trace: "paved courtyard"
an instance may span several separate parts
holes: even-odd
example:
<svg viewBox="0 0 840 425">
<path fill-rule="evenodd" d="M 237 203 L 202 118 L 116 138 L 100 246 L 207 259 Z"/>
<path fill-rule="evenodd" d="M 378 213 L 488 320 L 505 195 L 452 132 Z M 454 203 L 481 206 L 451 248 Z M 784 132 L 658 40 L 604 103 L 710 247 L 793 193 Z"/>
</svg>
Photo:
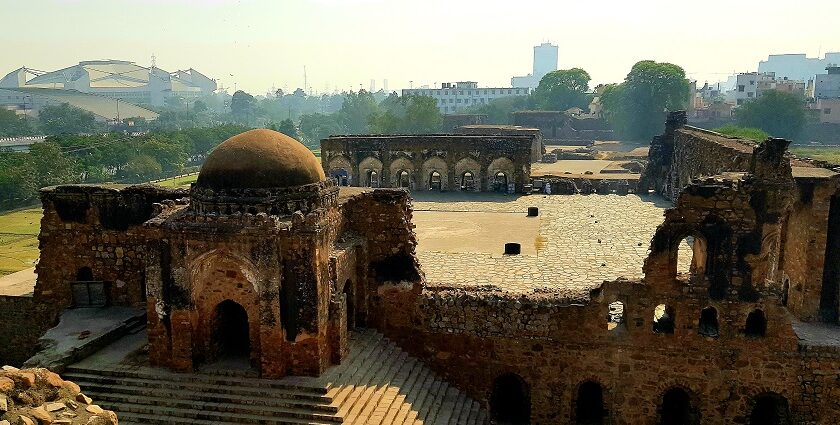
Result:
<svg viewBox="0 0 840 425">
<path fill-rule="evenodd" d="M 429 286 L 464 287 L 482 286 L 487 289 L 515 293 L 542 293 L 571 298 L 585 297 L 589 290 L 606 280 L 613 280 L 619 277 L 639 278 L 653 232 L 663 220 L 663 211 L 669 204 L 660 197 L 631 195 L 557 195 L 507 196 L 495 194 L 413 193 L 415 211 L 420 220 L 415 220 L 418 237 L 418 256 Z M 522 233 L 515 230 L 522 225 L 522 220 L 509 217 L 524 217 L 529 206 L 540 207 L 539 226 L 533 249 L 517 256 L 503 256 L 503 242 L 488 235 L 510 232 L 531 235 L 526 226 Z M 496 221 L 471 221 L 471 228 L 477 225 L 483 226 L 481 231 L 470 231 L 463 235 L 445 232 L 445 223 L 428 219 L 430 212 L 446 212 L 449 222 L 461 212 L 476 212 L 495 213 Z M 437 238 L 463 238 L 457 242 L 433 241 Z"/>
</svg>

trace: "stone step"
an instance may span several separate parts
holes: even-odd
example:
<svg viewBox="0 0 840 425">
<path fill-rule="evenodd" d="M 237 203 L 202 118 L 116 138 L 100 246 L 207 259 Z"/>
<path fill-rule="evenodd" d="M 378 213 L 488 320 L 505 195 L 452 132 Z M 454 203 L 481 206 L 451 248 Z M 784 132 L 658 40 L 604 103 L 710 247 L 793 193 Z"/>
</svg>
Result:
<svg viewBox="0 0 840 425">
<path fill-rule="evenodd" d="M 308 408 L 330 414 L 337 413 L 337 409 L 329 404 L 329 398 L 316 399 L 301 397 L 296 397 L 296 394 L 279 392 L 273 393 L 264 391 L 247 394 L 224 394 L 211 392 L 212 388 L 177 389 L 155 388 L 151 391 L 146 387 L 141 387 L 125 385 L 98 384 L 86 381 L 76 380 L 73 381 L 85 389 L 85 393 L 97 400 L 101 399 L 100 395 L 107 397 L 115 397 L 119 396 L 124 398 L 141 397 L 152 394 L 156 397 L 161 397 L 166 399 L 190 402 L 207 402 L 235 404 L 241 406 L 275 407 L 282 408 Z"/>
<path fill-rule="evenodd" d="M 203 383 L 190 380 L 176 381 L 161 379 L 118 377 L 88 373 L 73 372 L 64 374 L 67 379 L 75 382 L 86 390 L 90 387 L 94 389 L 101 388 L 106 389 L 124 387 L 143 394 L 147 394 L 151 391 L 163 393 L 181 394 L 185 393 L 208 397 L 226 397 L 249 398 L 270 396 L 298 400 L 308 400 L 312 402 L 328 404 L 331 400 L 319 391 L 302 390 L 297 388 L 263 388 L 257 385 L 253 386 L 236 385 L 230 386 Z"/>
<path fill-rule="evenodd" d="M 292 406 L 288 407 L 231 403 L 224 403 L 177 399 L 155 396 L 146 396 L 93 392 L 87 392 L 92 397 L 101 405 L 118 405 L 123 406 L 130 405 L 139 408 L 143 406 L 148 408 L 152 411 L 162 408 L 168 408 L 200 411 L 206 414 L 217 413 L 225 417 L 231 414 L 240 414 L 271 418 L 275 417 L 286 418 L 295 418 L 328 422 L 341 422 L 340 418 L 334 416 L 335 412 L 325 411 L 318 407 L 300 406 Z"/>
<path fill-rule="evenodd" d="M 404 365 L 408 356 L 406 352 L 394 351 L 386 362 L 385 367 L 380 368 L 381 372 L 375 376 L 372 382 L 365 388 L 356 404 L 345 417 L 347 423 L 354 425 L 365 425 L 370 423 L 369 418 L 379 403 L 391 382 L 400 368 Z"/>
<path fill-rule="evenodd" d="M 137 413 L 119 413 L 119 425 L 214 425 L 240 425 L 240 422 L 236 422 L 213 420 L 206 420 L 190 418 L 164 417 L 157 415 L 153 415 Z M 277 422 L 278 424 L 291 425 L 303 424 L 304 425 L 334 425 L 334 422 L 322 422 L 306 420 L 300 420 L 291 418 L 287 418 Z"/>
<path fill-rule="evenodd" d="M 239 387 L 269 389 L 281 389 L 303 391 L 315 394 L 326 394 L 327 389 L 313 382 L 311 378 L 303 377 L 288 377 L 276 380 L 272 379 L 247 378 L 231 376 L 223 376 L 197 373 L 181 374 L 157 368 L 119 369 L 96 369 L 74 366 L 67 367 L 65 374 L 76 374 L 105 375 L 116 378 L 135 378 L 156 381 L 170 381 L 184 383 L 184 377 L 188 376 L 191 382 L 219 386 Z"/>
<path fill-rule="evenodd" d="M 331 424 L 342 423 L 342 419 L 336 416 L 316 415 L 310 416 L 308 412 L 302 410 L 298 412 L 285 412 L 272 416 L 225 412 L 207 411 L 198 409 L 169 407 L 156 405 L 148 405 L 129 403 L 106 402 L 98 403 L 101 407 L 115 411 L 119 419 L 127 414 L 129 422 L 133 414 L 140 414 L 159 417 L 168 419 L 164 423 L 172 423 L 171 418 L 179 420 L 186 420 L 186 423 L 193 423 L 197 420 L 210 421 L 214 423 L 259 424 L 276 425 L 290 423 L 304 423 Z"/>
</svg>

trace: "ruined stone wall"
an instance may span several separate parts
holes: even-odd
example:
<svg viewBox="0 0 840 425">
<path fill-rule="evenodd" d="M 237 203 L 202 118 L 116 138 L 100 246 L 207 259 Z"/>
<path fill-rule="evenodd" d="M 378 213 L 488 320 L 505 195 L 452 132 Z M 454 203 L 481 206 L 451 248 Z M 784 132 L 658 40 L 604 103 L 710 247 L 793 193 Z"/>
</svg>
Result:
<svg viewBox="0 0 840 425">
<path fill-rule="evenodd" d="M 836 406 L 826 406 L 826 393 L 815 394 L 816 386 L 829 393 L 836 391 L 837 363 L 833 355 L 813 355 L 803 363 L 786 311 L 772 301 L 745 305 L 734 302 L 711 302 L 702 294 L 683 295 L 679 287 L 667 293 L 656 292 L 639 282 L 612 282 L 590 302 L 570 303 L 532 297 L 511 297 L 454 290 L 424 291 L 420 300 L 408 289 L 390 288 L 380 291 L 382 312 L 377 327 L 411 353 L 417 355 L 448 380 L 477 399 L 489 403 L 494 379 L 509 372 L 521 376 L 530 389 L 533 424 L 574 423 L 574 403 L 579 385 L 590 380 L 603 386 L 607 414 L 613 424 L 656 424 L 664 392 L 675 387 L 684 388 L 692 398 L 692 405 L 702 423 L 745 423 L 757 395 L 772 392 L 788 399 L 794 423 L 829 423 L 840 411 Z M 654 307 L 664 301 L 676 311 L 674 334 L 656 333 L 652 330 Z M 765 337 L 750 337 L 744 334 L 746 316 L 756 308 L 762 308 L 769 320 Z M 698 322 L 702 309 L 711 305 L 718 309 L 719 337 L 699 336 Z M 624 322 L 608 331 L 609 302 L 624 301 Z"/>
<path fill-rule="evenodd" d="M 37 341 L 45 327 L 49 324 L 41 322 L 35 312 L 35 303 L 31 296 L 0 296 L 0 345 L 0 365 L 20 365 L 35 353 Z"/>
<path fill-rule="evenodd" d="M 496 175 L 502 173 L 507 184 L 515 184 L 515 191 L 522 191 L 525 185 L 530 183 L 530 168 L 534 135 L 448 135 L 351 136 L 335 136 L 322 140 L 322 164 L 325 172 L 331 177 L 346 181 L 346 185 L 366 187 L 407 187 L 413 190 L 458 190 L 487 191 L 498 190 Z M 469 186 L 462 181 L 468 171 L 473 182 Z M 432 172 L 440 176 L 439 184 L 433 183 Z M 403 171 L 407 173 L 409 181 L 402 181 L 400 175 Z"/>
<path fill-rule="evenodd" d="M 111 304 L 141 306 L 145 303 L 144 284 L 144 261 L 146 253 L 146 239 L 141 225 L 154 214 L 153 204 L 186 196 L 186 191 L 147 185 L 130 186 L 84 185 L 53 187 L 42 189 L 41 196 L 44 211 L 39 238 L 41 248 L 40 259 L 36 269 L 38 277 L 34 292 L 37 314 L 43 315 L 46 322 L 52 322 L 62 310 L 73 303 L 71 282 L 87 279 L 106 282 L 109 288 L 108 297 Z M 89 276 L 86 272 L 79 273 L 84 268 L 89 268 Z"/>
</svg>

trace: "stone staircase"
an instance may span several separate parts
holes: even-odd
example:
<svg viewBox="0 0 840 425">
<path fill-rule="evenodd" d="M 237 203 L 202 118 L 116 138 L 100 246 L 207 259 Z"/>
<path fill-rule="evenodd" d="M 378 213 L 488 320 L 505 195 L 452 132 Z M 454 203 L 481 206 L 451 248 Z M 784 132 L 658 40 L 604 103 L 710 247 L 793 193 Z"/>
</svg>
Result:
<svg viewBox="0 0 840 425">
<path fill-rule="evenodd" d="M 376 331 L 367 329 L 354 332 L 350 342 L 350 352 L 342 364 L 333 367 L 320 377 L 288 377 L 277 380 L 259 379 L 248 376 L 249 371 L 219 371 L 212 373 L 178 374 L 161 369 L 139 366 L 93 367 L 90 362 L 70 366 L 64 374 L 64 378 L 75 382 L 102 406 L 118 413 L 121 425 L 144 424 L 305 424 L 326 425 L 339 423 L 373 425 L 410 424 L 487 424 L 487 412 L 481 405 L 442 380 L 416 359 L 408 355 Z"/>
</svg>

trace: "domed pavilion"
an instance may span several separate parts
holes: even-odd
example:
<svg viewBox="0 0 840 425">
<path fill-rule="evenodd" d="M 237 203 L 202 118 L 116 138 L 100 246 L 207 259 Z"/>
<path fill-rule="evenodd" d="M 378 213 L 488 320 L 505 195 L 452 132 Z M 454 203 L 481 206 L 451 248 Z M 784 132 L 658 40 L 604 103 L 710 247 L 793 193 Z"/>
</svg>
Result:
<svg viewBox="0 0 840 425">
<path fill-rule="evenodd" d="M 207 158 L 186 202 L 158 206 L 160 213 L 144 225 L 158 233 L 149 240 L 146 267 L 147 302 L 151 363 L 182 371 L 213 367 L 250 367 L 266 378 L 290 375 L 318 375 L 346 353 L 347 324 L 353 322 L 352 308 L 357 265 L 341 260 L 344 256 L 355 260 L 364 244 L 360 241 L 337 248 L 338 240 L 354 240 L 352 236 L 339 235 L 343 209 L 338 204 L 338 188 L 333 180 L 327 180 L 318 159 L 303 144 L 279 132 L 261 129 L 238 134 L 219 145 Z M 336 270 L 335 262 L 347 263 L 346 270 Z"/>
</svg>

